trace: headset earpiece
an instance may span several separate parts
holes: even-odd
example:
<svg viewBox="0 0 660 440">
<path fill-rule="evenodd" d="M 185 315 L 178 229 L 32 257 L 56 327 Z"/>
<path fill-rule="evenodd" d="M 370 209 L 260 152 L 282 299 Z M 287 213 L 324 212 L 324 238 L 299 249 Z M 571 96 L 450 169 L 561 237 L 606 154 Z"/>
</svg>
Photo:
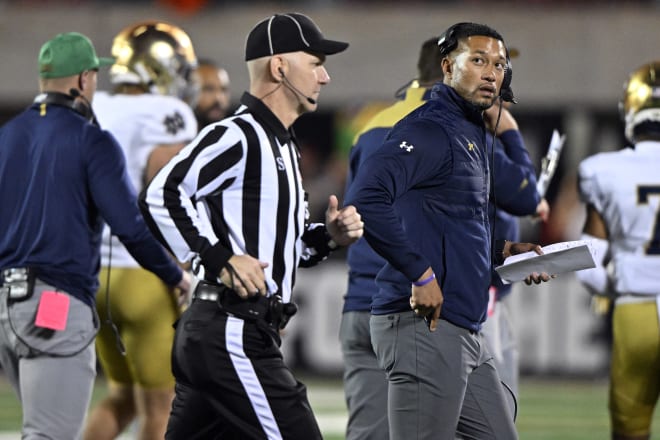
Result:
<svg viewBox="0 0 660 440">
<path fill-rule="evenodd" d="M 507 58 L 506 69 L 504 75 L 503 81 L 500 90 L 500 96 L 503 101 L 514 103 L 517 103 L 514 96 L 513 91 L 511 87 L 512 79 L 512 66 L 510 56 L 507 48 Z"/>
<path fill-rule="evenodd" d="M 503 81 L 501 86 L 502 90 L 507 89 L 511 87 L 512 75 L 512 69 L 510 60 L 507 58 L 506 68 L 505 71 Z"/>
<path fill-rule="evenodd" d="M 439 38 L 438 43 L 440 54 L 444 57 L 450 53 L 457 47 L 458 43 L 456 36 L 456 29 L 464 23 L 458 23 L 449 27 Z"/>
</svg>

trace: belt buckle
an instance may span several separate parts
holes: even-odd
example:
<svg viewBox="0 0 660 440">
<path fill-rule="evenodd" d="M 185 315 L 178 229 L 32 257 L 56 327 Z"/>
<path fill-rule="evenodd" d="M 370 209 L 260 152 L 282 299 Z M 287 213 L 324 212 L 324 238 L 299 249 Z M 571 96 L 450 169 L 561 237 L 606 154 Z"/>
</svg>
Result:
<svg viewBox="0 0 660 440">
<path fill-rule="evenodd" d="M 219 293 L 209 292 L 203 291 L 194 296 L 196 297 L 195 298 L 202 300 L 209 301 L 217 301 L 219 297 Z"/>
<path fill-rule="evenodd" d="M 10 268 L 2 271 L 3 284 L 8 284 L 18 282 L 24 282 L 28 281 L 28 276 L 29 276 L 27 268 Z"/>
<path fill-rule="evenodd" d="M 0 285 L 0 293 L 7 296 L 11 301 L 20 301 L 25 300 L 31 297 L 34 289 L 34 278 L 30 277 L 29 268 L 10 268 L 2 271 L 2 282 Z"/>
</svg>

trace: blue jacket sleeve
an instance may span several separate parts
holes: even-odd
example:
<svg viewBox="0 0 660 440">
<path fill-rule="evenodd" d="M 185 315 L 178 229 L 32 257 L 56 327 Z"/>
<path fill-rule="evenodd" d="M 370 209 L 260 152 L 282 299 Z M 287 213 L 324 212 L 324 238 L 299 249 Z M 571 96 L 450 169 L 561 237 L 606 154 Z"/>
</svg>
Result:
<svg viewBox="0 0 660 440">
<path fill-rule="evenodd" d="M 168 285 L 173 286 L 179 283 L 182 277 L 182 271 L 170 256 L 150 232 L 138 208 L 136 191 L 132 185 L 127 174 L 125 160 L 121 149 L 112 136 L 105 132 L 99 132 L 91 143 L 92 147 L 89 151 L 88 164 L 88 182 L 90 194 L 101 215 L 111 229 L 113 235 L 117 236 L 140 265 L 156 274 Z"/>
<path fill-rule="evenodd" d="M 449 142 L 447 135 L 444 130 L 437 125 L 424 120 L 416 120 L 403 126 L 397 125 L 377 151 L 365 158 L 353 177 L 353 181 L 348 191 L 345 203 L 354 205 L 360 214 L 365 225 L 365 237 L 371 247 L 411 281 L 417 280 L 431 264 L 426 258 L 410 245 L 408 238 L 395 209 L 395 202 L 409 190 L 431 178 L 442 178 L 443 173 L 448 173 L 448 150 L 441 147 Z"/>
<path fill-rule="evenodd" d="M 498 209 L 503 209 L 510 214 L 518 216 L 531 215 L 536 212 L 536 208 L 540 201 L 540 197 L 536 189 L 536 180 L 535 171 L 523 142 L 520 132 L 516 130 L 508 130 L 496 138 L 494 160 L 494 195 L 493 199 L 497 205 Z"/>
</svg>

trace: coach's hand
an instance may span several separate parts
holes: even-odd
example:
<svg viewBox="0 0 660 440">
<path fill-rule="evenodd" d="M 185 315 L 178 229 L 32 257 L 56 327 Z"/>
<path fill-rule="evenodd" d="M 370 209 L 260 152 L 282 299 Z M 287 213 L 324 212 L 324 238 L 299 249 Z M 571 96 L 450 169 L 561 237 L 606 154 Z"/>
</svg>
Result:
<svg viewBox="0 0 660 440">
<path fill-rule="evenodd" d="M 416 281 L 424 284 L 422 285 L 412 285 L 412 293 L 410 299 L 410 305 L 415 314 L 422 317 L 427 321 L 430 331 L 435 331 L 437 327 L 437 322 L 440 316 L 443 302 L 443 295 L 440 287 L 434 276 L 431 268 L 428 268 L 426 272 Z"/>
<path fill-rule="evenodd" d="M 506 241 L 504 246 L 503 253 L 504 259 L 509 256 L 532 251 L 536 252 L 539 255 L 543 255 L 543 251 L 540 245 L 531 243 L 517 243 Z M 557 275 L 551 275 L 544 272 L 542 273 L 534 272 L 524 279 L 525 284 L 530 285 L 533 283 L 538 284 L 542 282 L 546 282 L 555 277 Z"/>
<path fill-rule="evenodd" d="M 265 295 L 267 291 L 265 280 L 264 268 L 268 267 L 268 263 L 260 261 L 248 255 L 233 255 L 229 260 L 226 266 L 220 271 L 220 279 L 224 285 L 233 289 L 241 298 L 246 299 L 251 296 L 260 295 Z"/>
<path fill-rule="evenodd" d="M 347 246 L 358 240 L 363 234 L 363 223 L 360 215 L 354 206 L 350 205 L 339 209 L 338 204 L 338 199 L 334 194 L 329 197 L 328 207 L 326 211 L 326 227 L 330 236 L 335 243 L 340 246 Z"/>
</svg>

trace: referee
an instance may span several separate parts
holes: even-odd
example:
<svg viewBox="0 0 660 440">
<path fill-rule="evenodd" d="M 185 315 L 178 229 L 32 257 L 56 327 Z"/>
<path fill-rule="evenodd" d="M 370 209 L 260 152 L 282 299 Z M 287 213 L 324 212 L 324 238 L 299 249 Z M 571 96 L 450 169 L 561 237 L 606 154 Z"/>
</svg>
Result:
<svg viewBox="0 0 660 440">
<path fill-rule="evenodd" d="M 325 225 L 307 223 L 307 204 L 300 171 L 300 154 L 291 126 L 301 114 L 315 110 L 320 89 L 331 80 L 323 64 L 326 56 L 346 50 L 348 43 L 325 39 L 313 20 L 299 13 L 276 14 L 258 23 L 247 36 L 245 57 L 250 77 L 250 92 L 242 94 L 241 105 L 234 115 L 208 126 L 159 172 L 141 196 L 141 207 L 154 232 L 181 261 L 191 261 L 200 279 L 193 302 L 177 324 L 173 352 L 173 372 L 176 379 L 176 391 L 166 435 L 167 439 L 239 438 L 244 439 L 321 439 L 321 434 L 308 401 L 305 386 L 297 381 L 284 363 L 280 349 L 279 331 L 296 309 L 290 298 L 297 266 L 312 266 L 326 257 L 335 247 L 351 244 L 362 235 L 362 220 L 352 205 L 339 210 L 336 196 L 330 196 Z"/>
</svg>

